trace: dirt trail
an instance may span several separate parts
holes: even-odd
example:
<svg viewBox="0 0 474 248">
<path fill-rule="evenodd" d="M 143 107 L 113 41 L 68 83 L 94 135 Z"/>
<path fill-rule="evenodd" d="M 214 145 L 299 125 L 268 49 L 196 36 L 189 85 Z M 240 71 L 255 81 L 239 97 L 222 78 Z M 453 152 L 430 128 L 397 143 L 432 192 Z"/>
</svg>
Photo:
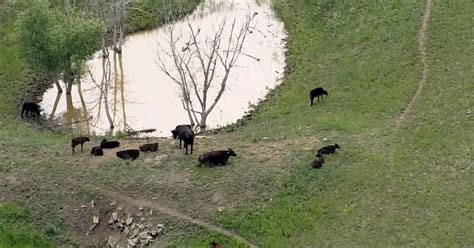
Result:
<svg viewBox="0 0 474 248">
<path fill-rule="evenodd" d="M 395 157 L 395 139 L 398 133 L 398 132 L 406 118 L 407 115 L 411 112 L 413 107 L 420 97 L 422 90 L 428 79 L 429 67 L 427 59 L 427 35 L 429 27 L 429 24 L 434 3 L 434 0 L 426 0 L 425 8 L 421 20 L 421 25 L 418 34 L 418 47 L 421 57 L 421 64 L 422 68 L 421 73 L 421 77 L 417 85 L 417 89 L 404 109 L 395 119 L 394 122 L 395 125 L 391 136 L 388 136 L 390 140 L 388 142 L 390 143 L 388 153 L 390 164 L 393 168 Z"/>
<path fill-rule="evenodd" d="M 145 207 L 154 209 L 164 214 L 186 222 L 194 224 L 202 227 L 206 229 L 211 230 L 234 239 L 247 245 L 252 248 L 257 247 L 257 246 L 251 243 L 244 238 L 230 231 L 226 230 L 222 228 L 206 222 L 202 220 L 196 219 L 176 211 L 167 207 L 163 206 L 157 202 L 141 199 L 129 197 L 106 189 L 102 186 L 92 186 L 91 184 L 89 190 L 99 193 L 120 201 L 129 205 L 140 207 Z M 84 188 L 84 184 L 80 187 Z"/>
<path fill-rule="evenodd" d="M 418 45 L 421 57 L 421 66 L 422 64 L 421 78 L 419 82 L 416 90 L 414 94 L 402 113 L 396 118 L 395 123 L 395 134 L 401 126 L 404 121 L 406 117 L 411 111 L 414 105 L 418 100 L 421 94 L 422 89 L 426 83 L 428 77 L 429 67 L 427 60 L 427 35 L 429 27 L 429 23 L 434 3 L 434 0 L 427 0 L 425 6 L 424 13 L 422 17 L 422 21 L 418 36 Z"/>
</svg>

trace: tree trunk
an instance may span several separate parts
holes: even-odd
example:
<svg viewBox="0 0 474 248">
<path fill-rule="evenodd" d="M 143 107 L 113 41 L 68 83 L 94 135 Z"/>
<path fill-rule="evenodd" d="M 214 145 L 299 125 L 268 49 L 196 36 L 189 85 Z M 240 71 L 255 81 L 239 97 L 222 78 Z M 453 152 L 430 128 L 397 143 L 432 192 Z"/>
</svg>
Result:
<svg viewBox="0 0 474 248">
<path fill-rule="evenodd" d="M 207 118 L 209 116 L 205 113 L 204 112 L 201 116 L 201 121 L 200 119 L 199 127 L 201 132 L 206 131 L 207 127 Z"/>
<path fill-rule="evenodd" d="M 62 87 L 61 87 L 58 79 L 56 75 L 55 76 L 54 74 L 53 79 L 58 91 L 58 93 L 62 93 L 63 91 Z"/>
<path fill-rule="evenodd" d="M 124 35 L 124 25 L 123 18 L 124 20 L 125 11 L 124 0 L 121 0 L 120 3 L 120 17 L 119 30 L 119 34 L 118 51 L 116 52 L 121 53 L 122 51 L 122 47 Z"/>
<path fill-rule="evenodd" d="M 67 95 L 71 95 L 72 88 L 73 82 L 73 81 L 71 81 L 67 83 L 66 92 Z"/>
<path fill-rule="evenodd" d="M 60 100 L 62 93 L 62 89 L 61 92 L 59 90 L 56 97 L 55 102 L 53 106 L 53 109 L 50 115 L 51 120 L 54 116 L 56 112 L 58 104 Z"/>
<path fill-rule="evenodd" d="M 80 79 L 78 82 L 78 91 L 81 103 L 83 110 L 83 119 L 86 120 L 86 126 L 87 134 L 90 135 L 89 118 L 87 108 L 82 92 L 82 83 Z"/>
</svg>

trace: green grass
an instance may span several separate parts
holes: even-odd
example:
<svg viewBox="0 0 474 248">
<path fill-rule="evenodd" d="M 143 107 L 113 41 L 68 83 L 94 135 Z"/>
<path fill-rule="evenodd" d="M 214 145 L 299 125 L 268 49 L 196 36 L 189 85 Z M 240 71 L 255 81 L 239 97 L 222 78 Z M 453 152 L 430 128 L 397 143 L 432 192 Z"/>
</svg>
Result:
<svg viewBox="0 0 474 248">
<path fill-rule="evenodd" d="M 414 91 L 420 76 L 420 60 L 417 48 L 417 34 L 425 1 L 385 1 L 381 3 L 357 1 L 275 1 L 275 8 L 285 23 L 289 34 L 288 45 L 288 64 L 293 71 L 275 94 L 259 111 L 252 121 L 237 131 L 247 135 L 242 140 L 252 139 L 308 136 L 325 137 L 342 145 L 342 153 L 329 157 L 323 170 L 315 172 L 308 167 L 313 154 L 292 154 L 286 163 L 297 170 L 282 183 L 286 186 L 266 208 L 257 210 L 252 206 L 231 210 L 215 217 L 219 222 L 264 246 L 409 246 L 456 246 L 473 244 L 472 208 L 474 204 L 472 177 L 473 117 L 467 111 L 472 109 L 473 76 L 472 55 L 474 30 L 467 24 L 474 20 L 470 12 L 473 8 L 471 1 L 435 4 L 432 29 L 429 34 L 430 77 L 421 98 L 395 138 L 391 141 L 394 116 L 398 115 Z M 319 84 L 330 90 L 325 103 L 309 108 L 308 91 Z M 390 148 L 395 149 L 394 167 L 390 161 Z"/>
<path fill-rule="evenodd" d="M 309 165 L 317 147 L 312 143 L 284 154 L 285 174 L 275 177 L 266 174 L 265 180 L 275 179 L 267 184 L 277 189 L 270 201 L 228 209 L 212 217 L 217 223 L 264 247 L 357 246 L 369 247 L 402 246 L 474 246 L 473 210 L 474 202 L 472 177 L 474 126 L 472 94 L 474 90 L 474 32 L 472 28 L 474 3 L 468 0 L 435 2 L 428 38 L 429 76 L 421 95 L 399 130 L 394 134 L 394 120 L 410 100 L 420 78 L 421 68 L 417 40 L 425 0 L 391 1 L 296 0 L 292 1 L 274 0 L 275 10 L 282 19 L 288 32 L 288 76 L 272 96 L 245 125 L 234 128 L 232 136 L 236 145 L 249 150 L 266 136 L 271 141 L 294 139 L 309 140 L 326 138 L 325 144 L 338 143 L 343 147 L 340 153 L 326 157 L 326 163 L 322 170 L 312 170 Z M 1 172 L 20 170 L 48 173 L 48 169 L 64 163 L 64 157 L 58 156 L 36 162 L 27 156 L 40 155 L 36 147 L 65 147 L 71 135 L 38 130 L 35 126 L 18 120 L 16 106 L 18 94 L 24 87 L 21 74 L 25 66 L 17 54 L 11 28 L 6 18 L 0 27 L 0 144 Z M 118 178 L 135 178 L 119 185 L 134 187 L 151 195 L 168 186 L 173 194 L 174 185 L 159 185 L 160 172 L 174 169 L 174 148 L 170 146 L 167 151 L 171 155 L 158 167 L 144 168 L 137 172 L 121 161 L 83 172 L 83 176 L 112 184 Z M 229 180 L 233 166 L 219 170 L 194 167 L 195 159 L 179 157 L 177 168 L 190 174 L 198 189 L 208 179 Z M 210 232 L 200 236 L 199 232 L 172 238 L 169 244 L 179 247 L 205 246 L 214 238 L 232 248 L 240 245 L 229 239 Z M 319 85 L 329 90 L 329 97 L 314 106 L 309 106 L 309 91 Z M 273 163 L 243 156 L 232 160 L 234 164 L 241 163 L 250 167 L 260 163 Z M 80 170 L 68 172 L 55 171 L 51 177 L 68 175 L 79 176 Z M 11 16 L 5 10 L 1 8 L 0 18 Z M 230 187 L 238 187 L 239 182 L 231 181 Z M 55 233 L 55 227 L 50 227 L 48 233 Z M 228 142 L 217 137 L 216 143 Z M 88 191 L 81 191 L 89 199 Z M 243 183 L 249 179 L 239 178 Z M 140 161 L 133 165 L 141 166 Z"/>
<path fill-rule="evenodd" d="M 53 247 L 51 245 L 44 235 L 38 233 L 32 225 L 33 220 L 30 213 L 25 208 L 12 204 L 2 204 L 0 206 L 0 247 L 5 248 L 12 248 L 16 247 L 20 248 L 35 247 Z"/>
</svg>

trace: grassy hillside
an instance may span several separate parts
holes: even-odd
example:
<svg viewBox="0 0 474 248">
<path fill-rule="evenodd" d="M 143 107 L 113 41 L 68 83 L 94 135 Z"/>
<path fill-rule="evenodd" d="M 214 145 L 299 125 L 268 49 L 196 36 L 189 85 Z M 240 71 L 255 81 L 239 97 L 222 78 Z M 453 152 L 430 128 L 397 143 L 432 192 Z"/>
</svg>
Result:
<svg viewBox="0 0 474 248">
<path fill-rule="evenodd" d="M 133 197 L 129 207 L 138 208 L 140 203 L 158 196 L 158 203 L 190 216 L 221 226 L 259 245 L 267 247 L 351 246 L 473 246 L 473 212 L 474 198 L 472 194 L 473 139 L 474 45 L 474 31 L 468 24 L 473 22 L 473 1 L 435 2 L 428 34 L 428 79 L 399 128 L 396 124 L 400 114 L 410 101 L 420 81 L 421 67 L 418 34 L 426 0 L 393 1 L 295 0 L 274 0 L 275 9 L 284 22 L 288 33 L 287 76 L 283 83 L 249 121 L 232 132 L 197 141 L 196 153 L 219 146 L 232 146 L 239 156 L 231 161 L 229 166 L 217 168 L 200 168 L 195 166 L 196 155 L 184 157 L 171 141 L 161 141 L 158 157 L 143 156 L 132 164 L 107 158 L 97 161 L 81 155 L 71 156 L 69 146 L 70 134 L 38 130 L 34 124 L 20 121 L 16 104 L 25 86 L 22 76 L 24 66 L 16 51 L 11 22 L 14 18 L 8 10 L 0 8 L 0 135 L 0 179 L 9 182 L 8 188 L 0 187 L 0 198 L 27 203 L 34 211 L 51 219 L 66 219 L 60 227 L 82 242 L 89 222 L 83 224 L 88 215 L 76 216 L 67 211 L 95 199 L 97 205 L 107 206 L 120 195 Z M 242 245 L 215 232 L 169 221 L 164 243 L 170 246 L 204 246 L 215 239 L 231 247 Z M 315 172 L 309 165 L 318 147 L 336 142 L 343 147 L 336 155 L 327 156 L 324 168 Z M 329 97 L 309 107 L 309 91 L 319 85 L 329 90 Z M 32 187 L 36 193 L 35 199 L 25 199 Z M 229 203 L 222 211 L 215 210 L 222 202 Z"/>
<path fill-rule="evenodd" d="M 254 206 L 231 211 L 216 217 L 220 222 L 264 246 L 363 246 L 450 246 L 474 244 L 472 235 L 473 177 L 472 169 L 473 127 L 472 109 L 473 77 L 472 56 L 474 30 L 467 24 L 473 21 L 470 11 L 474 7 L 471 2 L 441 3 L 436 2 L 432 26 L 428 33 L 428 53 L 431 69 L 421 97 L 398 132 L 394 131 L 396 118 L 409 101 L 420 78 L 420 58 L 417 41 L 417 36 L 425 1 L 386 1 L 382 4 L 363 1 L 275 1 L 275 8 L 285 23 L 288 33 L 288 63 L 291 71 L 283 85 L 247 126 L 242 128 L 243 140 L 258 140 L 264 137 L 279 139 L 311 136 L 318 140 L 327 138 L 326 144 L 337 142 L 343 147 L 341 154 L 326 157 L 326 166 L 322 171 L 312 172 L 308 165 L 315 151 L 289 154 L 286 164 L 293 169 L 292 175 L 281 182 L 281 192 L 263 209 L 255 210 Z M 309 108 L 308 90 L 320 84 L 329 90 L 329 96 L 322 104 Z M 391 162 L 392 148 L 395 158 Z M 317 145 L 308 143 L 311 148 Z"/>
<path fill-rule="evenodd" d="M 4 248 L 37 247 L 53 247 L 43 235 L 39 234 L 32 230 L 33 226 L 30 224 L 33 220 L 29 212 L 23 208 L 12 204 L 0 204 L 0 247 Z"/>
</svg>

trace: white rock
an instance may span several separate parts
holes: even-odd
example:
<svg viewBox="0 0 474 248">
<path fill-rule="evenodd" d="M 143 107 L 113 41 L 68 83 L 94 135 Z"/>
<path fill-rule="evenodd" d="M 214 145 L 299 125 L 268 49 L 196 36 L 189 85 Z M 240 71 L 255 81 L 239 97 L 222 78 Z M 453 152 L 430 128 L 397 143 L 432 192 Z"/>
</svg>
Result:
<svg viewBox="0 0 474 248">
<path fill-rule="evenodd" d="M 90 203 L 92 208 L 96 207 L 95 206 L 95 203 L 93 199 L 91 202 L 92 203 Z"/>
<path fill-rule="evenodd" d="M 134 238 L 133 241 L 135 244 L 139 244 L 139 239 L 138 238 Z"/>
<path fill-rule="evenodd" d="M 143 239 L 147 239 L 149 237 L 148 232 L 149 231 L 145 231 L 138 234 L 139 239 L 140 238 Z"/>
<path fill-rule="evenodd" d="M 130 226 L 133 222 L 133 217 L 128 217 L 125 222 L 126 224 Z"/>
<path fill-rule="evenodd" d="M 108 240 L 108 244 L 112 247 L 115 247 L 118 243 L 120 240 L 120 236 L 109 236 Z"/>
<path fill-rule="evenodd" d="M 133 247 L 136 245 L 136 244 L 133 239 L 127 239 L 129 245 Z"/>
<path fill-rule="evenodd" d="M 93 223 L 94 224 L 98 224 L 99 222 L 99 216 L 93 216 L 92 224 Z"/>
<path fill-rule="evenodd" d="M 157 227 L 160 228 L 164 229 L 165 225 L 164 227 L 164 224 L 158 224 Z"/>
<path fill-rule="evenodd" d="M 134 229 L 130 237 L 133 238 L 135 238 L 138 234 L 140 231 L 139 229 L 135 229 L 135 231 Z"/>
<path fill-rule="evenodd" d="M 118 220 L 118 213 L 117 212 L 113 212 L 111 217 L 112 217 L 113 220 L 116 221 Z"/>
</svg>

